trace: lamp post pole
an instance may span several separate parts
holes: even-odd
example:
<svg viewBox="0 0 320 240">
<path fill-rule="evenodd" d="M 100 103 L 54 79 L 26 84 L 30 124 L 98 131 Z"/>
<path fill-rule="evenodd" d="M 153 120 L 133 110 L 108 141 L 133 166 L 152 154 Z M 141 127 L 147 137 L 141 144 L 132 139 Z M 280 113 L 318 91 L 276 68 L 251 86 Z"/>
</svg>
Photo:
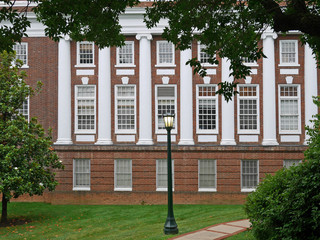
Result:
<svg viewBox="0 0 320 240">
<path fill-rule="evenodd" d="M 167 167 L 168 185 L 167 183 L 168 189 L 168 212 L 166 221 L 164 227 L 164 233 L 167 234 L 177 234 L 178 232 L 178 228 L 174 217 L 173 208 L 172 184 L 172 170 L 171 149 L 171 130 L 173 126 L 173 121 L 174 115 L 165 115 L 164 117 L 165 125 L 167 132 Z M 170 121 L 166 121 L 165 117 L 170 117 L 173 119 Z"/>
</svg>

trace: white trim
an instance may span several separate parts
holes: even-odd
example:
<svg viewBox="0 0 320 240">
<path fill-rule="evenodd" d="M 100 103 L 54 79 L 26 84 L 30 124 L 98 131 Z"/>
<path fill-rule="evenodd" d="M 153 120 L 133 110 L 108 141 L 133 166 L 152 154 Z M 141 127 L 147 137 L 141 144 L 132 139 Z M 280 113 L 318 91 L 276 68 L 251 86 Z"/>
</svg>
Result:
<svg viewBox="0 0 320 240">
<path fill-rule="evenodd" d="M 77 159 L 73 159 L 73 189 L 71 190 L 76 191 L 90 191 L 91 189 L 91 160 L 89 159 L 83 158 L 85 159 L 79 158 L 75 158 Z M 76 180 L 75 172 L 75 168 L 76 164 L 74 163 L 78 160 L 88 160 L 89 162 L 89 186 L 87 187 L 80 186 L 82 187 L 75 186 Z"/>
<path fill-rule="evenodd" d="M 278 104 L 279 108 L 278 115 L 279 133 L 280 134 L 301 134 L 301 101 L 300 84 L 279 84 L 278 87 Z M 281 101 L 282 99 L 287 100 L 293 99 L 297 99 L 298 101 L 298 130 L 281 130 Z M 297 97 L 284 96 L 280 96 L 281 92 L 281 87 L 297 87 Z"/>
<path fill-rule="evenodd" d="M 75 126 L 74 128 L 75 134 L 83 133 L 88 134 L 86 133 L 95 134 L 96 132 L 96 112 L 96 85 L 75 85 L 75 102 L 74 104 L 75 108 L 74 112 L 75 122 Z M 78 101 L 77 93 L 78 95 L 78 88 L 81 87 L 91 87 L 89 86 L 94 87 L 94 98 L 86 97 L 89 99 L 93 99 L 94 101 L 94 117 L 95 115 L 94 124 L 94 129 L 90 130 L 79 130 L 78 127 L 78 116 L 77 111 L 78 103 L 77 99 Z"/>
<path fill-rule="evenodd" d="M 178 129 L 177 118 L 178 120 L 177 102 L 177 86 L 176 84 L 172 84 L 162 85 L 156 84 L 155 87 L 155 133 L 158 134 L 166 134 L 168 130 L 164 129 L 158 129 L 158 108 L 158 96 L 157 92 L 158 87 L 174 87 L 174 91 L 175 95 L 174 97 L 175 113 L 174 112 L 175 116 L 174 127 L 171 131 L 171 134 L 177 134 Z M 168 96 L 167 99 L 169 98 Z"/>
<path fill-rule="evenodd" d="M 115 133 L 118 134 L 136 134 L 137 127 L 135 126 L 137 125 L 136 121 L 137 117 L 136 100 L 136 86 L 135 84 L 131 84 L 121 85 L 118 84 L 114 86 L 115 98 L 114 105 L 115 103 L 114 109 L 115 107 L 114 113 L 115 123 Z M 118 88 L 120 87 L 133 87 L 134 89 L 134 96 L 126 97 L 120 97 L 120 99 L 125 99 L 134 100 L 134 129 L 123 130 L 119 129 L 118 128 L 118 123 L 117 125 L 118 120 L 118 116 L 117 112 L 118 108 L 117 102 L 118 96 Z"/>
<path fill-rule="evenodd" d="M 199 87 L 214 87 L 216 92 L 217 88 L 217 85 L 215 84 L 197 84 L 196 87 L 196 134 L 218 134 L 219 132 L 219 105 L 217 93 L 215 96 L 205 97 L 199 97 Z M 216 114 L 216 128 L 212 130 L 205 130 L 199 129 L 199 100 L 202 99 L 213 99 L 215 100 Z"/>
<path fill-rule="evenodd" d="M 135 58 L 134 41 L 124 41 L 125 45 L 130 45 L 128 44 L 132 45 L 132 63 L 129 64 L 125 63 L 119 63 L 119 49 L 122 47 L 117 47 L 116 50 L 116 63 L 115 67 L 135 67 L 134 58 Z"/>
<path fill-rule="evenodd" d="M 217 160 L 213 159 L 198 159 L 198 191 L 201 192 L 216 192 L 217 190 Z M 202 187 L 200 187 L 200 162 L 205 160 L 214 161 L 214 169 L 215 183 L 215 187 L 206 188 Z"/>
<path fill-rule="evenodd" d="M 158 161 L 165 161 L 167 170 L 167 177 L 168 175 L 168 166 L 167 159 L 156 159 L 156 191 L 160 192 L 162 191 L 166 191 L 164 192 L 168 191 L 168 188 L 166 187 L 158 187 Z M 174 178 L 175 177 L 174 170 L 174 161 L 175 160 L 171 159 L 172 167 L 172 191 L 174 191 L 174 181 L 175 183 Z M 167 179 L 167 185 L 168 183 L 168 177 Z"/>
<path fill-rule="evenodd" d="M 259 85 L 257 84 L 239 84 L 237 87 L 237 91 L 239 91 L 239 88 L 242 87 L 256 87 L 256 96 L 240 96 L 240 94 L 238 94 L 237 99 L 237 128 L 238 134 L 260 134 L 260 108 L 259 89 Z M 255 130 L 250 130 L 252 129 L 247 130 L 243 129 L 240 129 L 240 99 L 243 99 L 256 100 L 257 104 L 257 129 Z"/>
<path fill-rule="evenodd" d="M 298 62 L 298 40 L 279 40 L 279 56 L 280 62 L 279 66 L 300 66 Z M 284 63 L 282 60 L 282 43 L 284 42 L 291 42 L 295 43 L 295 62 L 291 63 Z"/>
<path fill-rule="evenodd" d="M 156 51 L 157 65 L 156 63 L 155 67 L 173 67 L 177 66 L 175 64 L 175 46 L 173 45 L 174 44 L 165 40 L 161 40 L 156 42 Z M 170 43 L 172 46 L 172 63 L 160 63 L 159 60 L 159 44 L 162 43 Z"/>
<path fill-rule="evenodd" d="M 114 191 L 132 191 L 132 159 L 125 159 L 121 158 L 123 159 L 115 159 L 114 162 Z M 129 187 L 116 187 L 117 179 L 117 171 L 116 173 L 117 165 L 117 161 L 119 160 L 126 160 L 130 162 L 131 179 L 131 186 Z"/>
<path fill-rule="evenodd" d="M 259 160 L 251 159 L 243 159 L 241 160 L 240 169 L 240 178 L 241 192 L 252 192 L 256 190 L 256 188 L 259 184 L 259 172 L 260 174 L 259 167 Z M 257 186 L 253 188 L 244 188 L 242 185 L 242 181 L 243 175 L 242 170 L 243 165 L 243 161 L 257 161 Z"/>
<path fill-rule="evenodd" d="M 95 59 L 95 46 L 93 42 L 85 41 L 79 41 L 81 42 L 77 42 L 77 65 L 76 63 L 75 67 L 95 67 L 95 63 L 94 65 Z M 80 44 L 91 44 L 92 46 L 92 63 L 88 64 L 84 64 L 80 63 Z"/>
</svg>

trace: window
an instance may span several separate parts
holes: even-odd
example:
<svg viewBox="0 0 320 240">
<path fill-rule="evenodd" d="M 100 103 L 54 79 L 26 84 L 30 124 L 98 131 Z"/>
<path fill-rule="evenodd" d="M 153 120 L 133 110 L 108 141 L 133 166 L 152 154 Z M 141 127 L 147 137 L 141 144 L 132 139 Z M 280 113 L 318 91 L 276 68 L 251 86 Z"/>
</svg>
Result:
<svg viewBox="0 0 320 240">
<path fill-rule="evenodd" d="M 116 85 L 115 104 L 116 102 L 115 110 L 116 114 L 115 115 L 116 132 L 135 133 L 136 129 L 136 107 L 135 98 L 136 100 L 135 86 L 131 85 Z"/>
<path fill-rule="evenodd" d="M 241 177 L 241 190 L 244 191 L 252 191 L 257 187 L 259 180 L 258 167 L 259 169 L 258 160 L 242 160 L 241 163 L 241 168 L 242 172 Z"/>
<path fill-rule="evenodd" d="M 205 45 L 198 43 L 198 59 L 201 64 L 206 65 L 211 65 L 213 64 L 209 63 L 210 55 L 208 54 L 204 51 L 206 47 Z"/>
<path fill-rule="evenodd" d="M 133 65 L 134 63 L 134 42 L 132 41 L 125 41 L 125 45 L 117 48 L 117 64 L 120 65 Z"/>
<path fill-rule="evenodd" d="M 214 160 L 199 160 L 198 163 L 198 171 L 199 177 L 198 175 L 199 187 L 199 191 L 216 191 L 216 161 Z"/>
<path fill-rule="evenodd" d="M 259 98 L 258 85 L 238 85 L 238 93 L 239 91 L 238 100 L 238 132 L 241 133 L 259 133 Z"/>
<path fill-rule="evenodd" d="M 249 66 L 257 66 L 257 62 L 254 60 L 250 59 L 247 57 L 243 57 L 242 60 L 243 60 L 243 64 Z"/>
<path fill-rule="evenodd" d="M 167 113 L 175 114 L 175 118 L 174 122 L 173 129 L 172 131 L 176 133 L 176 121 L 177 117 L 176 110 L 176 86 L 167 86 L 159 85 L 157 86 L 156 87 L 156 129 L 157 133 L 166 133 L 163 119 L 163 115 Z"/>
<path fill-rule="evenodd" d="M 76 133 L 95 133 L 96 103 L 96 93 L 95 86 L 86 85 L 82 85 L 80 86 L 76 86 L 76 97 L 75 110 L 76 114 L 75 115 L 76 119 L 75 121 L 76 125 L 75 130 L 76 128 Z"/>
<path fill-rule="evenodd" d="M 132 160 L 128 159 L 119 159 L 115 160 L 115 190 L 122 191 L 131 191 L 132 189 Z"/>
<path fill-rule="evenodd" d="M 279 89 L 280 98 L 279 96 L 280 105 L 279 103 L 280 109 L 280 114 L 279 121 L 280 129 L 280 133 L 300 133 L 300 98 L 300 90 L 298 85 L 281 85 L 280 84 Z"/>
<path fill-rule="evenodd" d="M 283 162 L 283 166 L 286 168 L 290 168 L 291 166 L 295 166 L 301 163 L 301 160 L 284 160 Z"/>
<path fill-rule="evenodd" d="M 167 166 L 168 164 L 167 159 L 159 159 L 161 160 L 156 160 L 156 185 L 157 191 L 167 191 L 168 187 L 168 171 Z M 174 162 L 172 159 L 172 187 L 174 190 Z"/>
<path fill-rule="evenodd" d="M 296 40 L 280 40 L 280 64 L 287 65 L 297 65 L 298 63 L 298 41 Z"/>
<path fill-rule="evenodd" d="M 24 101 L 23 102 L 22 107 L 19 109 L 17 109 L 18 113 L 22 115 L 28 122 L 29 120 L 29 98 L 28 98 Z"/>
<path fill-rule="evenodd" d="M 174 50 L 175 52 L 174 46 L 171 42 L 163 41 L 157 41 L 157 65 L 174 65 Z"/>
<path fill-rule="evenodd" d="M 73 190 L 90 190 L 90 159 L 74 159 L 73 162 Z"/>
<path fill-rule="evenodd" d="M 77 64 L 82 66 L 83 65 L 87 65 L 91 66 L 94 65 L 94 43 L 83 41 L 85 42 L 78 42 L 77 45 Z"/>
<path fill-rule="evenodd" d="M 207 133 L 216 133 L 218 132 L 217 109 L 218 103 L 218 99 L 215 92 L 216 92 L 216 85 L 197 85 L 197 132 L 202 133 L 200 132 Z"/>
<path fill-rule="evenodd" d="M 22 43 L 18 44 L 18 43 L 13 46 L 13 49 L 16 53 L 16 59 L 18 59 L 22 61 L 23 62 L 23 66 L 21 67 L 27 67 L 28 65 L 28 44 L 26 43 Z"/>
</svg>

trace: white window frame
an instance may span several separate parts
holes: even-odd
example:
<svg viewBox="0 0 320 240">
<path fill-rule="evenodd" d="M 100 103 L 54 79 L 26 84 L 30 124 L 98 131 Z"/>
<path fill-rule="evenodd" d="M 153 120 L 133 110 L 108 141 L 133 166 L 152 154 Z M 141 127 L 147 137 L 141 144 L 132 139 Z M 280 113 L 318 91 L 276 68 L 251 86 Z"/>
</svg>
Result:
<svg viewBox="0 0 320 240">
<path fill-rule="evenodd" d="M 294 165 L 295 166 L 299 165 L 302 161 L 298 159 L 287 159 L 283 160 L 283 167 L 285 168 L 289 168 Z M 289 162 L 289 164 L 287 164 L 291 166 L 288 166 L 287 166 L 286 162 Z"/>
<path fill-rule="evenodd" d="M 174 126 L 171 131 L 172 134 L 177 134 L 177 128 L 178 126 L 177 121 L 178 117 L 177 110 L 177 86 L 174 84 L 168 84 L 164 85 L 155 85 L 155 124 L 156 134 L 166 134 L 168 130 L 164 129 L 158 129 L 158 91 L 158 87 L 174 87 L 174 92 L 175 94 L 174 98 L 166 97 L 160 97 L 160 99 L 174 99 L 175 103 L 175 113 Z"/>
<path fill-rule="evenodd" d="M 259 172 L 260 174 L 259 167 L 259 160 L 250 160 L 244 159 L 242 160 L 241 161 L 241 180 L 240 178 L 241 184 L 241 192 L 251 192 L 255 191 L 257 187 L 259 184 Z M 243 161 L 256 161 L 257 163 L 257 186 L 255 187 L 250 188 L 244 187 L 243 186 Z"/>
<path fill-rule="evenodd" d="M 75 119 L 75 134 L 82 133 L 92 133 L 90 134 L 96 133 L 96 123 L 97 119 L 96 108 L 96 85 L 75 85 L 75 113 L 74 111 Z M 78 129 L 78 113 L 77 109 L 78 105 L 78 100 L 82 100 L 80 99 L 85 99 L 94 100 L 94 129 L 88 129 L 82 130 L 84 129 Z M 80 97 L 80 98 L 76 95 L 78 95 L 78 88 L 81 87 L 87 87 L 89 86 L 94 87 L 94 97 Z"/>
<path fill-rule="evenodd" d="M 175 47 L 173 43 L 163 40 L 161 40 L 156 42 L 156 52 L 157 62 L 156 67 L 173 67 L 177 66 L 175 64 Z M 159 55 L 159 51 L 160 47 L 159 48 L 160 43 L 165 43 L 163 42 L 172 44 L 172 63 L 160 63 Z"/>
<path fill-rule="evenodd" d="M 243 59 L 243 63 L 245 66 L 254 67 L 258 67 L 259 65 L 258 66 L 257 61 L 249 62 L 244 61 L 247 59 L 243 58 L 241 58 Z"/>
<path fill-rule="evenodd" d="M 156 162 L 156 191 L 164 191 L 164 192 L 168 191 L 168 187 L 159 187 L 158 184 L 158 179 L 159 181 L 158 177 L 159 161 L 164 161 L 166 165 L 166 168 L 168 168 L 168 166 L 167 159 L 157 159 Z M 175 182 L 174 180 L 175 176 L 174 171 L 174 161 L 173 159 L 171 160 L 172 166 L 172 191 L 174 191 L 174 182 Z M 167 172 L 168 174 L 168 169 Z M 167 182 L 168 184 L 168 179 Z"/>
<path fill-rule="evenodd" d="M 73 191 L 90 191 L 91 187 L 91 160 L 89 159 L 73 159 Z M 89 161 L 89 182 L 88 186 L 76 186 L 76 170 L 75 172 L 76 165 L 76 161 L 78 161 L 79 160 L 85 160 Z M 86 172 L 85 174 L 87 174 Z"/>
<path fill-rule="evenodd" d="M 197 57 L 198 55 L 198 60 L 201 64 L 203 66 L 217 66 L 217 64 L 212 64 L 208 62 L 202 63 L 201 62 L 201 54 L 200 56 L 201 51 L 201 47 L 205 47 L 205 45 L 200 43 L 199 41 L 198 43 L 197 50 L 198 54 Z M 216 57 L 216 55 L 212 56 L 215 57 Z"/>
<path fill-rule="evenodd" d="M 260 132 L 260 108 L 259 89 L 259 85 L 257 84 L 240 84 L 237 86 L 237 90 L 239 93 L 240 87 L 256 87 L 256 90 L 257 96 L 240 96 L 240 94 L 237 95 L 237 126 L 238 134 L 259 134 Z M 257 102 L 257 128 L 256 130 L 248 129 L 249 130 L 244 129 L 240 129 L 240 100 L 243 99 L 256 100 Z"/>
<path fill-rule="evenodd" d="M 115 132 L 116 134 L 121 133 L 128 133 L 135 134 L 136 132 L 136 120 L 137 116 L 136 105 L 136 85 L 131 84 L 129 85 L 115 85 L 115 123 Z M 118 108 L 117 100 L 119 99 L 123 99 L 134 100 L 134 129 L 129 129 L 125 130 L 121 129 L 118 129 L 118 116 L 117 112 Z M 126 86 L 130 87 L 134 87 L 134 96 L 126 97 L 118 97 L 118 88 L 121 87 L 126 87 Z"/>
<path fill-rule="evenodd" d="M 279 40 L 279 56 L 280 62 L 279 66 L 300 66 L 298 62 L 298 40 Z M 282 55 L 282 43 L 284 42 L 294 42 L 295 44 L 295 62 L 289 63 L 283 62 Z"/>
<path fill-rule="evenodd" d="M 114 191 L 132 191 L 132 159 L 115 159 L 114 162 Z M 131 180 L 130 178 L 131 182 L 131 186 L 125 187 L 117 187 L 117 176 L 118 172 L 117 171 L 116 172 L 117 168 L 118 161 L 128 161 L 130 162 L 130 166 Z"/>
<path fill-rule="evenodd" d="M 76 67 L 95 67 L 95 46 L 93 42 L 85 41 L 80 41 L 82 42 L 77 42 L 77 65 L 74 66 Z M 92 46 L 92 52 L 93 62 L 88 64 L 80 63 L 80 44 L 91 44 Z"/>
<path fill-rule="evenodd" d="M 132 54 L 131 52 L 132 58 L 132 63 L 120 63 L 119 52 L 119 51 L 121 47 L 117 47 L 116 50 L 116 66 L 114 67 L 135 67 L 134 57 L 135 57 L 134 41 L 124 41 L 125 45 L 130 45 L 128 44 L 132 45 Z"/>
<path fill-rule="evenodd" d="M 28 97 L 23 101 L 27 101 L 27 110 L 26 108 L 27 114 L 23 114 L 23 112 L 24 108 L 23 110 L 24 103 L 23 102 L 22 108 L 18 109 L 17 109 L 20 115 L 21 113 L 23 117 L 24 116 L 29 123 L 30 119 L 30 98 Z"/>
<path fill-rule="evenodd" d="M 217 90 L 217 85 L 215 84 L 197 84 L 196 91 L 196 98 L 197 96 L 196 103 L 196 133 L 199 134 L 218 134 L 219 130 L 219 110 L 218 106 L 219 106 L 218 98 L 218 94 L 215 94 L 215 96 L 205 97 L 201 96 L 200 98 L 199 93 L 199 87 L 215 87 L 215 90 Z M 208 130 L 200 129 L 199 126 L 199 105 L 200 99 L 213 99 L 215 100 L 216 110 L 216 129 Z"/>
<path fill-rule="evenodd" d="M 17 51 L 14 49 L 15 47 L 15 46 L 22 45 L 20 46 L 25 46 L 26 50 L 26 63 L 22 63 L 24 64 L 20 67 L 23 68 L 29 68 L 28 63 L 28 59 L 29 55 L 28 50 L 28 43 L 26 42 L 20 42 L 22 43 L 17 43 L 14 45 L 13 49 L 13 50 Z M 17 60 L 17 55 L 16 58 Z"/>
<path fill-rule="evenodd" d="M 208 159 L 199 159 L 198 162 L 198 191 L 201 192 L 216 192 L 217 190 L 217 162 L 216 160 Z M 201 172 L 200 172 L 201 170 L 200 165 L 201 161 L 213 161 L 214 163 L 214 172 L 215 182 L 215 186 L 213 187 L 201 187 L 200 184 L 200 180 L 201 176 L 200 178 Z"/>
<path fill-rule="evenodd" d="M 278 104 L 279 108 L 278 115 L 279 133 L 282 134 L 301 134 L 301 98 L 300 85 L 298 84 L 279 84 L 278 87 Z M 297 99 L 298 105 L 298 129 L 296 130 L 281 130 L 281 101 L 282 99 L 286 99 L 288 100 L 293 99 Z M 281 87 L 297 87 L 297 97 L 284 96 L 280 96 L 281 94 Z"/>
</svg>

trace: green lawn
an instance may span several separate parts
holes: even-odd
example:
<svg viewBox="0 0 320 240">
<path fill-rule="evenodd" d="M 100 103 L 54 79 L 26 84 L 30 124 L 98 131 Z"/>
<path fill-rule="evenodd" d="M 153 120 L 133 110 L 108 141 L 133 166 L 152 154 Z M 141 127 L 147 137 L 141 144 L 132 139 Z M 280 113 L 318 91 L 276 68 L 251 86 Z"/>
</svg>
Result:
<svg viewBox="0 0 320 240">
<path fill-rule="evenodd" d="M 8 214 L 10 219 L 25 219 L 25 224 L 17 226 L 0 227 L 0 239 L 88 239 L 101 239 L 114 240 L 135 239 L 139 240 L 146 239 L 150 240 L 165 239 L 172 237 L 163 234 L 163 226 L 166 219 L 167 211 L 167 205 L 154 205 L 150 206 L 132 205 L 121 206 L 107 205 L 53 205 L 41 203 L 10 203 L 8 206 Z M 197 230 L 214 224 L 238 220 L 246 218 L 242 205 L 174 205 L 174 211 L 180 234 Z"/>
</svg>

